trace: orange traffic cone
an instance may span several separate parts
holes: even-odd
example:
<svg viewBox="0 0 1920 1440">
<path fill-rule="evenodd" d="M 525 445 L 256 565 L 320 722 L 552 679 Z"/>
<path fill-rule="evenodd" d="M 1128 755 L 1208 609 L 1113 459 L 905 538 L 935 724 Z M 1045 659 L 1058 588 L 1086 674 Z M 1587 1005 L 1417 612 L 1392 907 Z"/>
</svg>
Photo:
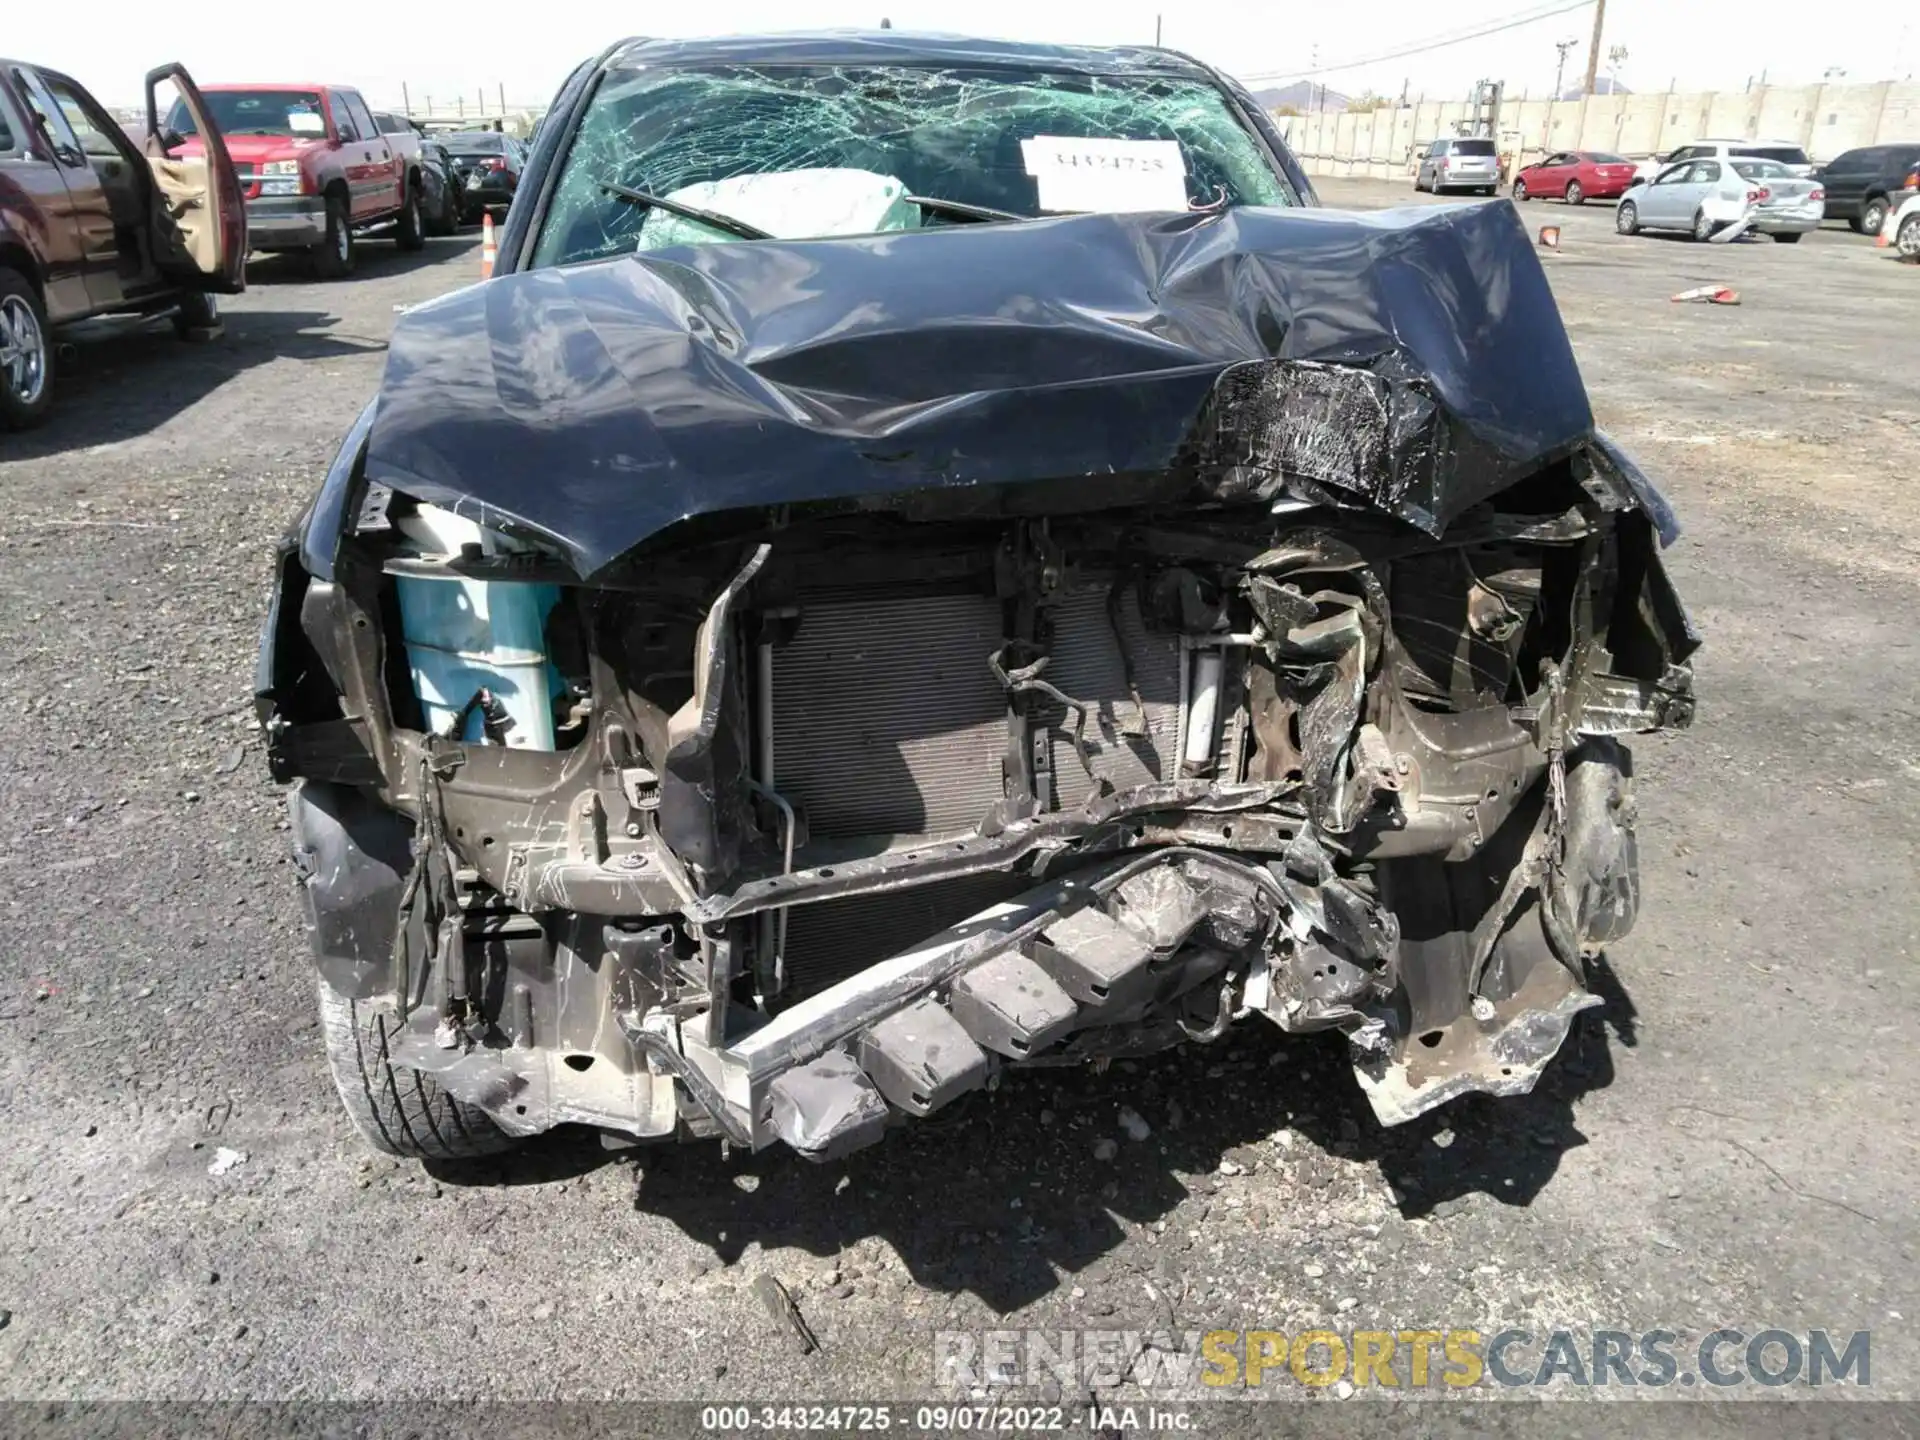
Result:
<svg viewBox="0 0 1920 1440">
<path fill-rule="evenodd" d="M 494 223 L 490 212 L 483 212 L 481 259 L 481 269 L 482 279 L 492 278 L 497 258 L 497 250 Z"/>
<path fill-rule="evenodd" d="M 1891 224 L 1892 217 L 1890 213 L 1884 221 L 1875 239 L 1875 248 L 1886 248 L 1892 243 Z"/>
</svg>

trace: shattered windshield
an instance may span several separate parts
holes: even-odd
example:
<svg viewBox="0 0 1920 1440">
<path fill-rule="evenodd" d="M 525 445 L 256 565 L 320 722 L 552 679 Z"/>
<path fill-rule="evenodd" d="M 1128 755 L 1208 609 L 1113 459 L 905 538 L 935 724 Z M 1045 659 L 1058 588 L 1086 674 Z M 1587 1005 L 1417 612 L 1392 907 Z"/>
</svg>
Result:
<svg viewBox="0 0 1920 1440">
<path fill-rule="evenodd" d="M 671 218 L 608 191 L 610 185 L 694 204 L 790 238 L 972 222 L 910 201 L 915 195 L 1024 217 L 1087 209 L 1136 210 L 1295 203 L 1259 140 L 1242 125 L 1220 90 L 1203 81 L 1163 77 L 900 66 L 728 67 L 613 72 L 595 95 L 568 151 L 533 260 L 541 267 L 601 258 L 663 243 L 732 239 L 715 229 Z"/>
</svg>

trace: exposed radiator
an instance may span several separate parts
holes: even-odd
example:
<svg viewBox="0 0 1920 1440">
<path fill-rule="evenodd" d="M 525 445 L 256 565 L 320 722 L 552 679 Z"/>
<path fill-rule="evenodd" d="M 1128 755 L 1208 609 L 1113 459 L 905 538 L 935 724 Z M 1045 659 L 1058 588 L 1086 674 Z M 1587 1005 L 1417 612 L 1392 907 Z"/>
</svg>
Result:
<svg viewBox="0 0 1920 1440">
<path fill-rule="evenodd" d="M 787 1004 L 802 999 L 1028 888 L 1032 882 L 998 872 L 943 881 L 884 894 L 794 907 L 789 911 L 785 962 L 787 986 L 782 998 Z"/>
<path fill-rule="evenodd" d="M 804 812 L 813 836 L 914 835 L 970 831 L 1003 795 L 1002 758 L 1007 745 L 1006 696 L 990 672 L 988 657 L 1002 645 L 1002 606 L 990 597 L 957 595 L 806 603 L 794 639 L 775 650 L 773 677 L 775 786 Z"/>
<path fill-rule="evenodd" d="M 1092 776 L 1076 751 L 1071 716 L 1061 707 L 1049 705 L 1044 714 L 1050 728 L 1040 742 L 1051 773 L 1051 788 L 1037 781 L 1035 790 L 1052 809 L 1078 808 L 1094 791 L 1097 776 L 1117 790 L 1178 777 L 1181 653 L 1177 636 L 1149 633 L 1142 622 L 1136 591 L 1129 585 L 1119 597 L 1117 636 L 1105 588 L 1073 592 L 1053 608 L 1054 633 L 1045 677 L 1065 693 L 1090 704 L 1082 736 L 1092 757 Z M 1141 704 L 1138 713 L 1126 682 L 1126 657 L 1130 657 Z"/>
<path fill-rule="evenodd" d="M 910 837 L 971 831 L 1003 796 L 1003 759 L 1009 740 L 1007 697 L 990 670 L 989 657 L 1004 644 L 1004 606 L 989 596 L 963 595 L 890 597 L 806 599 L 792 639 L 774 649 L 772 674 L 774 787 L 805 813 L 812 838 Z M 1046 679 L 1090 706 L 1086 732 L 1095 774 L 1121 789 L 1177 775 L 1181 656 L 1176 638 L 1147 633 L 1130 587 L 1120 603 L 1120 627 L 1144 710 L 1145 733 L 1129 736 L 1136 713 L 1104 586 L 1063 596 L 1052 607 Z M 1024 888 L 1021 880 L 993 874 L 917 887 L 881 896 L 794 907 L 788 914 L 786 959 L 788 1001 L 826 987 Z M 1046 808 L 1077 807 L 1096 787 L 1077 755 L 1064 711 L 1044 702 L 1035 711 L 1036 792 Z"/>
</svg>

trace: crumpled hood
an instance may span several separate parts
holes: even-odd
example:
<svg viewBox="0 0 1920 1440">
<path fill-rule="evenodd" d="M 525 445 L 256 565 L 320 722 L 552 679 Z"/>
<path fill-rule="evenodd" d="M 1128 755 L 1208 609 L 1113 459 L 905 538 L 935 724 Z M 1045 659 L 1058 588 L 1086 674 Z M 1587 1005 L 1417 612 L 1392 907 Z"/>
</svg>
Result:
<svg viewBox="0 0 1920 1440">
<path fill-rule="evenodd" d="M 1540 263 L 1510 206 L 1478 205 L 1354 214 L 1315 209 L 1235 209 L 1216 215 L 1092 215 L 833 240 L 713 244 L 504 276 L 415 308 L 396 325 L 366 455 L 367 477 L 490 523 L 514 525 L 560 546 L 584 578 L 679 519 L 746 506 L 956 487 L 1190 468 L 1199 495 L 1282 488 L 1376 506 L 1437 534 L 1466 508 L 1591 438 L 1592 413 Z"/>
</svg>

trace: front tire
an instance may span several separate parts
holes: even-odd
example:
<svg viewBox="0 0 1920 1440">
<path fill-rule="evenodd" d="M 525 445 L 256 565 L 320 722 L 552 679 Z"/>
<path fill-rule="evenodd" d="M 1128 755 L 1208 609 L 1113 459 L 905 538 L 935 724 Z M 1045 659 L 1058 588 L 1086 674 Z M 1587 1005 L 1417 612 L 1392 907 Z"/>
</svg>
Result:
<svg viewBox="0 0 1920 1440">
<path fill-rule="evenodd" d="M 422 218 L 419 186 L 410 184 L 407 190 L 407 197 L 396 226 L 395 237 L 397 247 L 404 251 L 419 251 L 425 246 L 425 231 Z"/>
<path fill-rule="evenodd" d="M 439 204 L 427 225 L 428 233 L 435 236 L 448 236 L 456 232 L 458 221 L 458 213 L 455 200 L 449 188 L 442 186 Z"/>
<path fill-rule="evenodd" d="M 1884 225 L 1888 212 L 1888 205 L 1884 200 L 1876 198 L 1867 202 L 1862 211 L 1858 226 L 1861 233 L 1878 237 Z"/>
<path fill-rule="evenodd" d="M 1637 207 L 1635 203 L 1624 199 L 1616 209 L 1616 230 L 1619 235 L 1631 237 L 1639 233 L 1640 228 L 1637 216 Z"/>
<path fill-rule="evenodd" d="M 24 430 L 42 422 L 51 408 L 53 385 L 53 354 L 44 307 L 35 288 L 17 271 L 0 266 L 0 429 Z"/>
<path fill-rule="evenodd" d="M 1697 242 L 1708 242 L 1719 227 L 1703 210 L 1695 215 L 1691 230 L 1692 238 Z"/>
<path fill-rule="evenodd" d="M 1565 203 L 1570 206 L 1579 206 L 1585 203 L 1585 195 L 1583 189 L 1577 180 L 1568 182 L 1564 196 Z"/>
<path fill-rule="evenodd" d="M 329 279 L 343 278 L 353 273 L 355 257 L 355 245 L 345 199 L 336 193 L 327 196 L 325 203 L 326 232 L 324 238 L 312 251 L 315 272 L 320 278 Z"/>
<path fill-rule="evenodd" d="M 1529 194 L 1524 179 L 1517 179 L 1513 182 L 1512 193 L 1513 198 L 1516 202 L 1523 203 L 1533 198 Z"/>
<path fill-rule="evenodd" d="M 1907 217 L 1901 224 L 1894 242 L 1898 254 L 1904 259 L 1910 261 L 1920 261 L 1920 213 Z"/>
<path fill-rule="evenodd" d="M 171 319 L 177 337 L 188 342 L 204 342 L 215 338 L 222 332 L 222 323 L 216 298 L 210 294 L 199 292 L 190 292 L 183 296 Z"/>
<path fill-rule="evenodd" d="M 338 994 L 322 980 L 318 986 L 319 1008 L 329 1067 L 346 1113 L 363 1138 L 373 1149 L 404 1158 L 428 1160 L 464 1160 L 500 1154 L 513 1149 L 518 1141 L 501 1130 L 486 1113 L 449 1095 L 429 1076 L 412 1068 L 393 1065 L 389 1057 L 389 1037 L 398 1026 L 392 1013 Z"/>
</svg>

